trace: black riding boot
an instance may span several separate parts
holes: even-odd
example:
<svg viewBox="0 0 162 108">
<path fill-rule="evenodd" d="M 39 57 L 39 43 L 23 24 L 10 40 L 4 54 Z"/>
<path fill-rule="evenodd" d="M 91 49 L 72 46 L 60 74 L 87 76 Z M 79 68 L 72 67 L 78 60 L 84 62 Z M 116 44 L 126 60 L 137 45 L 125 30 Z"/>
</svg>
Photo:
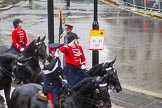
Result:
<svg viewBox="0 0 162 108">
<path fill-rule="evenodd" d="M 18 77 L 21 75 L 17 75 L 19 74 L 15 72 L 15 80 L 14 80 L 16 84 L 20 84 L 21 82 L 20 78 Z"/>
<path fill-rule="evenodd" d="M 21 76 L 20 73 L 19 74 L 15 68 L 14 73 L 15 80 L 14 80 L 16 84 L 20 84 L 21 83 L 20 76 Z M 17 67 L 18 66 L 21 64 L 23 64 L 18 61 L 17 63 Z"/>
</svg>

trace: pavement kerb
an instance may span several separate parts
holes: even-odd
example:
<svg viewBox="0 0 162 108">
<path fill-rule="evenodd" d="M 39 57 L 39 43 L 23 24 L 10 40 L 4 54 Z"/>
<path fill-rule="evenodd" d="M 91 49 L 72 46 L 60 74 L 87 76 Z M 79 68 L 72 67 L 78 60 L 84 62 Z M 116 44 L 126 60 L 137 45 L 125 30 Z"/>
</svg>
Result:
<svg viewBox="0 0 162 108">
<path fill-rule="evenodd" d="M 9 9 L 15 6 L 13 5 L 8 5 L 8 6 L 1 8 L 0 7 L 0 11 L 4 11 Z"/>
<path fill-rule="evenodd" d="M 136 92 L 141 93 L 147 95 L 154 96 L 152 97 L 162 98 L 162 94 L 153 92 L 151 91 L 146 90 L 134 87 L 128 86 L 130 85 L 122 84 L 122 88 L 125 89 Z"/>
<path fill-rule="evenodd" d="M 9 5 L 2 8 L 0 8 L 0 11 L 3 11 L 8 10 L 16 6 L 18 6 L 28 1 L 22 1 L 18 2 L 19 3 Z"/>
</svg>

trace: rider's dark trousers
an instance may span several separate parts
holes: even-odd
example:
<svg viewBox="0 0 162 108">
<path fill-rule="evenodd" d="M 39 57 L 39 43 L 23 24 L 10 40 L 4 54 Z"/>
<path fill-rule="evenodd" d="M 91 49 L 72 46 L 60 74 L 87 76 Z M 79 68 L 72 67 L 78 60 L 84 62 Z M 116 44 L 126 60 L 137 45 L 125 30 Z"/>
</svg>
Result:
<svg viewBox="0 0 162 108">
<path fill-rule="evenodd" d="M 16 47 L 12 44 L 8 50 L 9 51 L 15 51 L 19 53 L 22 53 L 16 48 L 14 48 Z M 21 46 L 25 49 L 26 49 L 26 46 L 24 45 Z M 7 51 L 6 50 L 6 52 L 7 52 Z"/>
<path fill-rule="evenodd" d="M 15 48 L 13 44 L 12 44 L 9 49 L 8 51 L 12 51 L 21 52 Z"/>
<path fill-rule="evenodd" d="M 65 78 L 70 86 L 73 86 L 74 85 L 85 78 L 86 78 L 86 76 L 83 72 L 80 66 L 75 66 L 70 64 L 66 64 L 63 70 L 63 73 Z"/>
<path fill-rule="evenodd" d="M 58 96 L 59 98 L 59 92 L 60 94 L 62 84 L 58 82 L 58 83 L 53 84 L 55 85 L 45 85 L 44 88 L 46 95 L 47 93 L 48 98 L 50 101 L 52 105 L 52 108 L 59 108 L 59 101 Z"/>
</svg>

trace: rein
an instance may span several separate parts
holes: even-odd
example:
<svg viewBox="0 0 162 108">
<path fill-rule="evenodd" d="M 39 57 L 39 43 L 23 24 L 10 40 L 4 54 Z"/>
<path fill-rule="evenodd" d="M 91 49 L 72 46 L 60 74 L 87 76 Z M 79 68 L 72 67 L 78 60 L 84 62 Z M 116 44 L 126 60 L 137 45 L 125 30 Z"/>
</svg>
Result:
<svg viewBox="0 0 162 108">
<path fill-rule="evenodd" d="M 83 101 L 94 105 L 99 108 L 102 108 L 103 107 L 103 103 L 102 103 L 99 101 L 97 101 L 93 99 L 82 96 L 81 95 L 73 94 L 74 96 Z"/>
<path fill-rule="evenodd" d="M 14 77 L 8 70 L 1 66 L 0 65 L 0 70 L 3 70 L 1 71 L 10 77 Z"/>
<path fill-rule="evenodd" d="M 26 56 L 32 57 L 34 59 L 39 60 L 40 59 L 39 55 L 38 57 L 34 56 L 34 53 L 33 55 L 27 54 L 23 54 Z"/>
</svg>

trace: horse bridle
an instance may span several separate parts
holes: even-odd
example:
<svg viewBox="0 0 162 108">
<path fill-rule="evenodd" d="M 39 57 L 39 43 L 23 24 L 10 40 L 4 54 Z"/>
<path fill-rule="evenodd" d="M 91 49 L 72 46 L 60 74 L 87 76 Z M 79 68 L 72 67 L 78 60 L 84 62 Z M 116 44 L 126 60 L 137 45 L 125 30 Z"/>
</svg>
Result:
<svg viewBox="0 0 162 108">
<path fill-rule="evenodd" d="M 38 42 L 34 45 L 36 45 L 35 48 L 37 49 L 34 49 L 35 53 L 38 52 L 39 54 L 38 49 L 43 48 L 44 47 L 40 44 L 43 44 L 43 42 Z M 38 56 L 35 58 L 39 59 L 42 57 Z"/>
<path fill-rule="evenodd" d="M 103 76 L 107 76 L 108 74 L 108 76 L 113 74 L 118 72 L 116 70 L 116 69 L 111 66 L 108 68 L 106 68 L 106 71 L 107 73 Z M 114 92 L 115 92 L 115 88 L 110 82 L 108 85 L 108 89 L 110 89 Z M 111 70 L 113 72 L 109 73 L 108 71 L 110 71 Z"/>
<path fill-rule="evenodd" d="M 94 105 L 99 108 L 103 108 L 104 103 L 102 99 L 98 100 L 93 99 L 85 97 L 86 96 L 82 96 L 78 94 L 73 94 L 74 96 L 83 101 L 91 104 Z M 107 85 L 107 83 L 103 84 L 99 84 L 99 87 L 106 87 Z M 96 95 L 97 93 L 98 95 L 101 91 L 97 88 L 95 90 Z"/>
<path fill-rule="evenodd" d="M 0 64 L 0 70 L 8 76 L 11 77 L 15 77 L 11 74 L 13 73 L 11 73 L 6 69 L 2 66 Z"/>
<path fill-rule="evenodd" d="M 25 54 L 37 60 L 40 60 L 41 57 L 39 56 L 35 56 L 34 53 L 36 53 L 37 53 L 39 48 L 41 48 L 43 47 L 38 45 L 43 44 L 43 42 L 37 42 L 36 44 L 35 42 L 34 48 L 34 52 L 32 55 L 28 54 Z"/>
</svg>

